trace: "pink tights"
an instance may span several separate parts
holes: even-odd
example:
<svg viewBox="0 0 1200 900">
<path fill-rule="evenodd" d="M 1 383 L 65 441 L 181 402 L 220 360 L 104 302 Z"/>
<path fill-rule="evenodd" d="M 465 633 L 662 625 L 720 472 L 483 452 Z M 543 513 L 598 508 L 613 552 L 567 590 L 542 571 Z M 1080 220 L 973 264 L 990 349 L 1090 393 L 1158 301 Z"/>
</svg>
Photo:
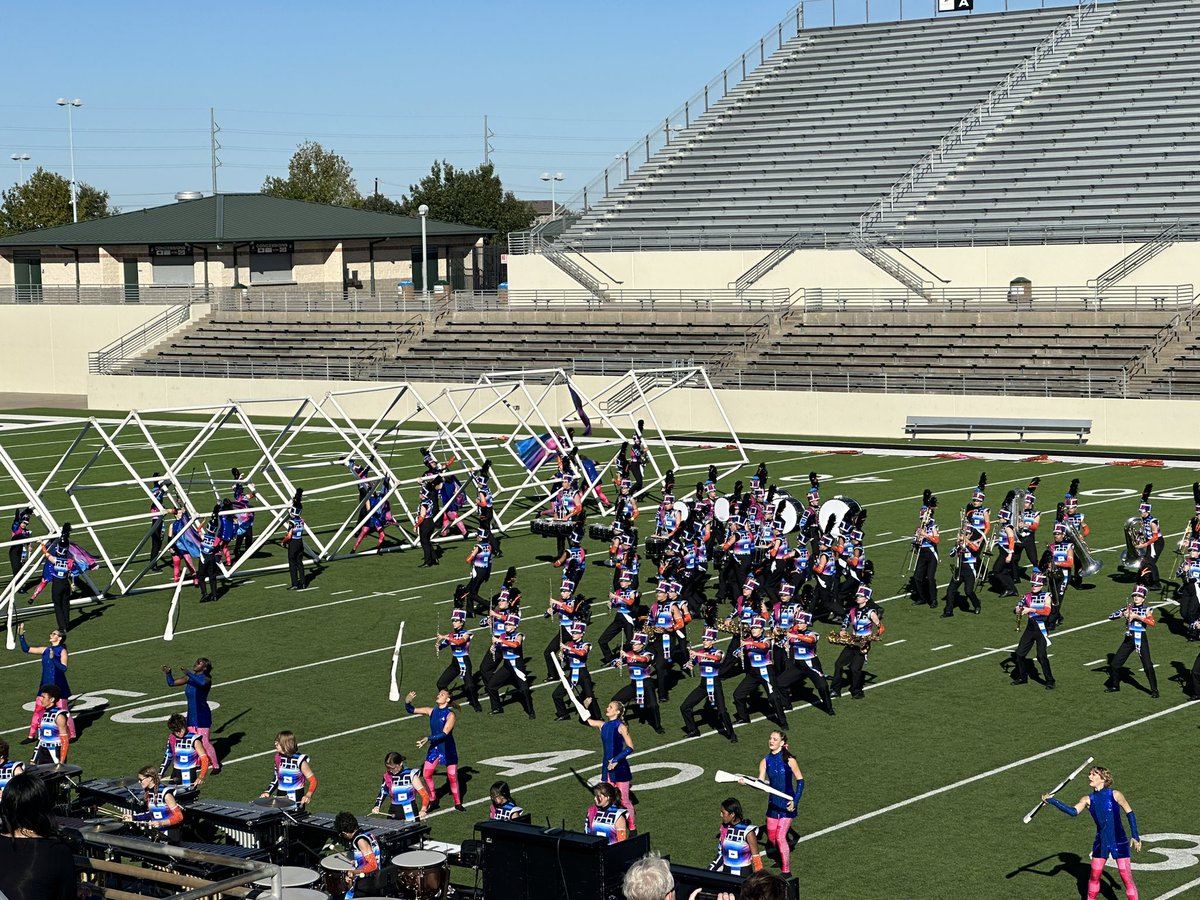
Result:
<svg viewBox="0 0 1200 900">
<path fill-rule="evenodd" d="M 775 846 L 779 854 L 782 874 L 790 874 L 790 850 L 787 839 L 788 832 L 794 818 L 777 818 L 767 817 L 766 822 L 768 841 Z"/>
<path fill-rule="evenodd" d="M 458 774 L 457 764 L 446 766 L 447 776 L 451 794 L 455 805 L 461 805 L 461 795 Z M 423 779 L 430 794 L 430 801 L 436 800 L 436 791 L 433 785 L 433 777 L 437 766 L 435 762 L 427 760 L 423 768 Z"/>
<path fill-rule="evenodd" d="M 191 728 L 200 738 L 200 742 L 205 754 L 208 758 L 212 771 L 216 772 L 220 770 L 220 764 L 215 750 L 209 738 L 210 728 Z"/>
<path fill-rule="evenodd" d="M 1106 863 L 1106 858 L 1093 858 L 1091 860 L 1091 872 L 1088 884 L 1087 900 L 1096 900 L 1100 889 L 1101 875 Z M 1138 900 L 1138 892 L 1132 878 L 1131 861 L 1128 857 L 1116 860 L 1118 870 L 1124 884 L 1126 895 L 1129 900 Z"/>
<path fill-rule="evenodd" d="M 622 805 L 627 809 L 626 815 L 630 832 L 636 830 L 634 808 L 633 804 L 630 797 L 631 782 L 626 781 L 622 782 L 611 782 L 619 791 Z"/>
</svg>

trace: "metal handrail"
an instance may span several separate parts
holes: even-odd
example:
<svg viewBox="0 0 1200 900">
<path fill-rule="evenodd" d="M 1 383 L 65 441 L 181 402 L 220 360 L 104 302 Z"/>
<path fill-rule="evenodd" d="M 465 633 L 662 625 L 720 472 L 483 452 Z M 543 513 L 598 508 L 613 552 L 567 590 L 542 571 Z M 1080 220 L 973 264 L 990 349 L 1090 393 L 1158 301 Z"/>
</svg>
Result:
<svg viewBox="0 0 1200 900">
<path fill-rule="evenodd" d="M 942 162 L 950 151 L 963 144 L 968 138 L 968 134 L 1028 80 L 1047 55 L 1056 50 L 1062 42 L 1084 24 L 1084 20 L 1097 8 L 1097 0 L 1079 0 L 1076 10 L 1062 22 L 978 104 L 944 135 L 937 145 L 892 186 L 888 193 L 874 204 L 860 218 L 857 230 L 859 235 L 865 236 L 882 217 L 885 207 L 893 210 L 900 200 L 915 190 L 919 180 L 932 170 L 936 162 Z"/>
<path fill-rule="evenodd" d="M 869 310 L 906 311 L 910 304 L 920 300 L 920 308 L 926 308 L 929 302 L 944 304 L 946 312 L 988 309 L 1008 310 L 1021 309 L 1052 311 L 1063 310 L 1100 312 L 1115 309 L 1159 309 L 1190 308 L 1193 304 L 1194 290 L 1192 285 L 1117 285 L 1098 295 L 1093 287 L 1086 286 L 1033 286 L 1029 297 L 1011 294 L 1008 287 L 936 287 L 923 294 L 900 288 L 802 288 L 793 306 L 808 311 L 856 309 Z"/>
<path fill-rule="evenodd" d="M 90 374 L 108 374 L 119 363 L 127 360 L 148 347 L 175 328 L 190 321 L 190 306 L 187 302 L 175 306 L 171 307 L 97 351 L 88 353 L 88 369 Z"/>
</svg>

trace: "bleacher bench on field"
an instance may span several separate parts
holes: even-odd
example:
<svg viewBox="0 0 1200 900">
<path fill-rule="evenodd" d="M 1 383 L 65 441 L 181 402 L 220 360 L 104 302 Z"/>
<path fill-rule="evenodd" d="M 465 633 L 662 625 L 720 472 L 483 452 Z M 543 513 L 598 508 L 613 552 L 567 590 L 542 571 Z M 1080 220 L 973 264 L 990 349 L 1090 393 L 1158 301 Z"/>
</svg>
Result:
<svg viewBox="0 0 1200 900">
<path fill-rule="evenodd" d="M 1018 440 L 1023 441 L 1026 434 L 1070 434 L 1075 436 L 1078 443 L 1084 443 L 1086 435 L 1090 433 L 1093 420 L 1012 418 L 909 416 L 906 421 L 905 434 L 911 437 L 927 434 L 965 433 L 968 439 L 975 435 L 988 434 L 1017 434 Z"/>
</svg>

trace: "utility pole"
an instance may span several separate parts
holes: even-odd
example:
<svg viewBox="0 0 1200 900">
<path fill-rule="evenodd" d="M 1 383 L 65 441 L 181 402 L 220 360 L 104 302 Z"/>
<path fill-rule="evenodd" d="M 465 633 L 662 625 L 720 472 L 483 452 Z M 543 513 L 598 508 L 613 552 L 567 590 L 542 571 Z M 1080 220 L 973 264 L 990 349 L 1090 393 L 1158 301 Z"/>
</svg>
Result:
<svg viewBox="0 0 1200 900">
<path fill-rule="evenodd" d="M 490 152 L 494 149 L 490 144 L 489 138 L 494 136 L 494 132 L 491 131 L 488 125 L 488 116 L 484 114 L 483 121 L 483 165 L 488 165 L 490 161 Z"/>
<path fill-rule="evenodd" d="M 217 139 L 217 135 L 220 130 L 219 126 L 215 123 L 215 109 L 210 107 L 210 157 L 212 188 L 213 196 L 218 193 L 217 169 L 221 164 L 217 155 L 220 145 Z"/>
</svg>

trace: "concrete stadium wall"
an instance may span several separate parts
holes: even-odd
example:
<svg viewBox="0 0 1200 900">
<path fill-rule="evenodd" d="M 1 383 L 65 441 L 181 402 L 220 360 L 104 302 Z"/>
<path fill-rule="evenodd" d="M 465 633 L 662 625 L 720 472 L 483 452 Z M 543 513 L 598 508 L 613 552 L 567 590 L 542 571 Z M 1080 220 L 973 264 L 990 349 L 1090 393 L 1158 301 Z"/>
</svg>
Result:
<svg viewBox="0 0 1200 900">
<path fill-rule="evenodd" d="M 1151 446 L 1192 451 L 1200 444 L 1200 401 L 1052 398 L 952 395 L 859 394 L 725 390 L 718 392 L 724 410 L 738 434 L 758 433 L 785 436 L 814 435 L 895 440 L 902 438 L 907 415 L 937 415 L 1092 419 L 1090 443 L 1109 446 Z M 193 379 L 169 377 L 88 376 L 89 406 L 98 409 L 152 408 L 193 405 L 200 394 L 210 398 L 260 399 L 310 396 L 319 401 L 328 391 L 378 387 L 378 383 L 228 379 Z M 726 427 L 706 393 L 683 389 L 671 395 L 671 402 L 655 409 L 661 426 L 669 430 L 719 432 Z M 379 412 L 378 401 L 366 396 L 348 398 L 343 404 L 350 415 L 367 417 Z M 255 406 L 254 411 L 266 415 L 286 415 L 295 410 L 295 401 Z M 576 382 L 590 396 L 612 383 L 612 379 L 582 376 Z M 570 399 L 560 390 L 547 401 L 554 418 L 571 410 Z M 450 385 L 443 383 L 413 384 L 435 409 L 435 396 Z M 499 408 L 485 422 L 505 426 L 512 423 Z M 401 404 L 403 412 L 413 407 Z"/>
<path fill-rule="evenodd" d="M 160 314 L 170 306 L 134 304 L 92 305 L 17 304 L 0 306 L 0 324 L 6 349 L 6 371 L 3 390 L 21 393 L 85 394 L 88 389 L 88 352 L 94 352 Z M 207 313 L 208 305 L 194 305 L 191 309 L 192 320 Z"/>
<path fill-rule="evenodd" d="M 908 248 L 908 254 L 951 283 L 946 287 L 1007 286 L 1011 279 L 1023 275 L 1036 285 L 1071 286 L 1083 285 L 1140 246 L 1133 243 L 1117 244 L 994 247 Z M 610 287 L 631 290 L 658 288 L 724 288 L 766 255 L 766 251 L 587 252 L 586 256 L 611 275 Z M 756 287 L 897 288 L 899 284 L 853 250 L 801 250 L 793 254 L 759 282 Z M 1200 258 L 1193 243 L 1177 243 L 1130 275 L 1122 284 L 1141 285 L 1200 284 Z M 508 256 L 509 285 L 513 289 L 579 289 L 579 284 L 539 255 Z M 894 258 L 917 269 L 895 251 L 889 251 Z"/>
</svg>

